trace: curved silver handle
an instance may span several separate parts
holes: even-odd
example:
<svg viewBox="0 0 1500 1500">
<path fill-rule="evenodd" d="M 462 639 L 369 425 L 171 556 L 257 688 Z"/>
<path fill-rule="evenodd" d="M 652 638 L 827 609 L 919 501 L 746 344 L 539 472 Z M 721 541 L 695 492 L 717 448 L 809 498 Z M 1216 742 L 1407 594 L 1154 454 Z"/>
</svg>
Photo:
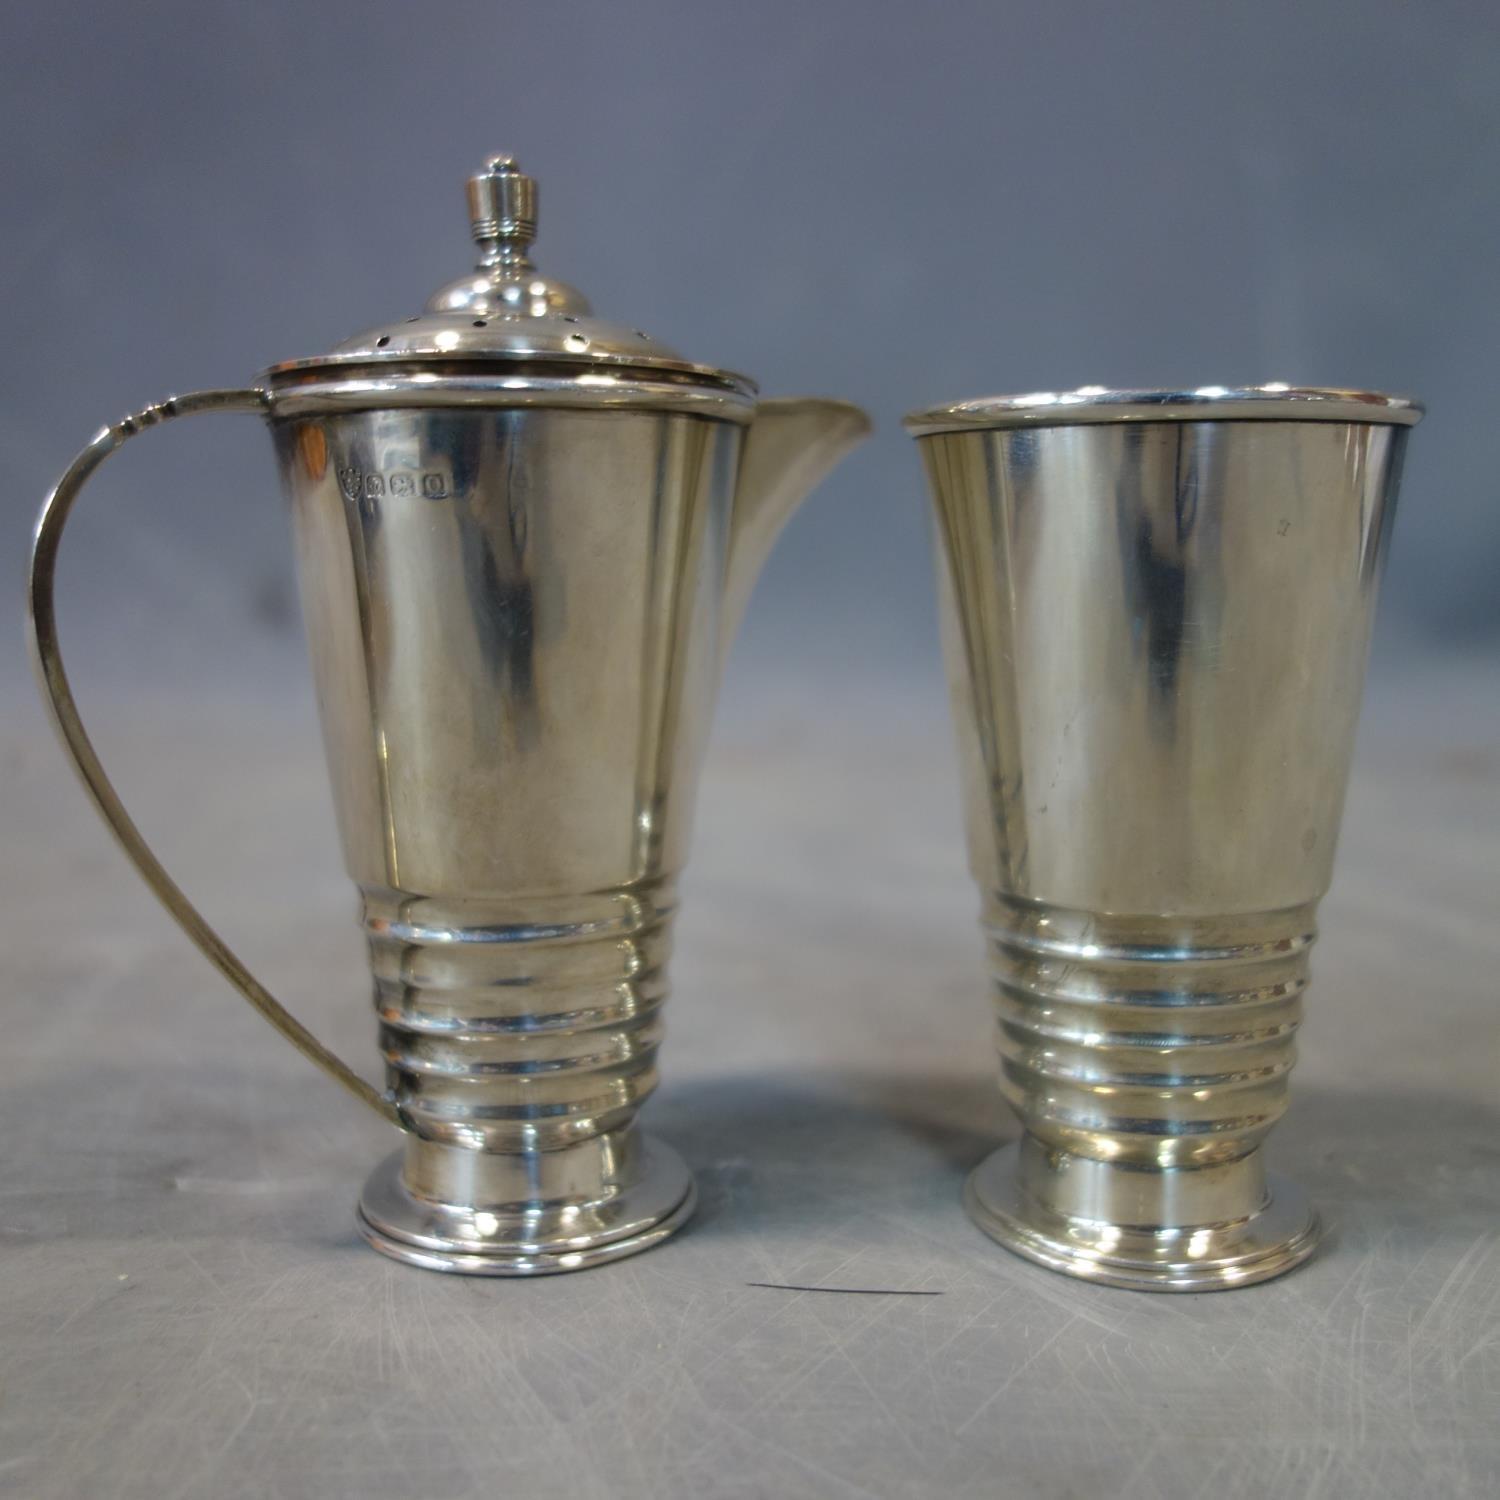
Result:
<svg viewBox="0 0 1500 1500">
<path fill-rule="evenodd" d="M 56 561 L 64 524 L 84 484 L 107 457 L 137 433 L 172 418 L 206 412 L 267 412 L 269 396 L 260 389 L 208 390 L 165 400 L 102 430 L 77 457 L 44 503 L 35 531 L 29 578 L 29 625 L 34 664 L 57 729 L 96 807 L 150 889 L 195 945 L 266 1020 L 297 1049 L 388 1122 L 402 1124 L 396 1104 L 329 1051 L 265 989 L 211 927 L 167 873 L 130 818 L 103 769 L 80 718 L 63 665 L 57 638 L 54 593 Z"/>
</svg>

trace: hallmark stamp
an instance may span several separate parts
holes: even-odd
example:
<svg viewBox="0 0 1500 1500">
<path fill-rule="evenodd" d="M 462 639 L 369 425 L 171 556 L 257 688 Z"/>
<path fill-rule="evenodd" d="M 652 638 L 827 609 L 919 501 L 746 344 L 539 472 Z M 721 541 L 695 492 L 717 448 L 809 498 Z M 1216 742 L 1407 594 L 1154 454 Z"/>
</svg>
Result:
<svg viewBox="0 0 1500 1500">
<path fill-rule="evenodd" d="M 395 498 L 410 498 L 420 493 L 424 499 L 439 500 L 450 498 L 450 491 L 445 477 L 441 472 L 402 470 L 387 472 L 367 472 L 353 466 L 338 468 L 337 475 L 341 492 L 348 501 L 377 499 L 387 494 Z"/>
</svg>

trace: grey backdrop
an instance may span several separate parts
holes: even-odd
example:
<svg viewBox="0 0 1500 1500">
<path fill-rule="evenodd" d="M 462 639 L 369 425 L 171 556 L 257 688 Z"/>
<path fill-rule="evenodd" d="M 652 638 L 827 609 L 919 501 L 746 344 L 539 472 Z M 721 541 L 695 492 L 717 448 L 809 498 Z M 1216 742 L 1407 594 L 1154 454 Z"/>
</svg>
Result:
<svg viewBox="0 0 1500 1500">
<path fill-rule="evenodd" d="M 97 424 L 169 392 L 245 381 L 272 360 L 320 350 L 357 328 L 403 314 L 469 262 L 461 182 L 490 150 L 511 149 L 543 182 L 540 260 L 590 293 L 598 311 L 640 324 L 697 359 L 747 370 L 769 391 L 837 393 L 868 405 L 880 431 L 793 524 L 760 591 L 736 667 L 810 661 L 842 674 L 934 671 L 936 650 L 920 478 L 899 414 L 943 398 L 1084 383 L 1163 384 L 1280 380 L 1368 385 L 1422 395 L 1432 411 L 1415 441 L 1384 608 L 1380 660 L 1417 646 L 1483 642 L 1499 629 L 1494 450 L 1500 251 L 1500 9 L 1483 3 L 1034 4 L 680 3 L 91 3 L 60 0 L 7 11 L 3 87 L 5 547 L 16 555 L 41 492 Z M 81 512 L 64 571 L 71 646 L 95 679 L 172 682 L 192 671 L 248 679 L 297 640 L 289 549 L 267 446 L 252 424 L 226 418 L 151 438 L 117 461 Z"/>
</svg>

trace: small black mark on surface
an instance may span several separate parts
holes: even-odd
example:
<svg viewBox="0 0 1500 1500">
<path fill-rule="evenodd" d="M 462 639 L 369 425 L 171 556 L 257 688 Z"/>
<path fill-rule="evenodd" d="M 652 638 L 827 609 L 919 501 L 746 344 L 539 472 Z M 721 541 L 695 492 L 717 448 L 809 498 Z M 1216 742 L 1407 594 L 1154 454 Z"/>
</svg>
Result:
<svg viewBox="0 0 1500 1500">
<path fill-rule="evenodd" d="M 836 1287 L 750 1282 L 747 1286 L 756 1288 L 802 1292 L 820 1292 L 849 1295 L 898 1296 L 918 1296 L 927 1297 L 944 1295 L 943 1290 L 882 1289 L 846 1287 Z"/>
<path fill-rule="evenodd" d="M 1283 536 L 1287 535 L 1290 529 L 1290 521 L 1284 517 L 1278 522 L 1277 529 L 1278 536 Z"/>
</svg>

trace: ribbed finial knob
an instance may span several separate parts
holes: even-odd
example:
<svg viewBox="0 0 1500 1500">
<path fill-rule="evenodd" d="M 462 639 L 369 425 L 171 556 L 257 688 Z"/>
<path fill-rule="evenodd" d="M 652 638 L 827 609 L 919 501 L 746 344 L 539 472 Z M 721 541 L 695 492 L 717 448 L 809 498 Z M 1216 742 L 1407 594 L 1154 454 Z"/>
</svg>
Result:
<svg viewBox="0 0 1500 1500">
<path fill-rule="evenodd" d="M 468 201 L 473 237 L 479 244 L 501 255 L 522 255 L 535 238 L 537 225 L 537 185 L 535 180 L 522 172 L 514 157 L 502 154 L 490 158 L 482 172 L 471 177 L 468 183 Z"/>
</svg>

